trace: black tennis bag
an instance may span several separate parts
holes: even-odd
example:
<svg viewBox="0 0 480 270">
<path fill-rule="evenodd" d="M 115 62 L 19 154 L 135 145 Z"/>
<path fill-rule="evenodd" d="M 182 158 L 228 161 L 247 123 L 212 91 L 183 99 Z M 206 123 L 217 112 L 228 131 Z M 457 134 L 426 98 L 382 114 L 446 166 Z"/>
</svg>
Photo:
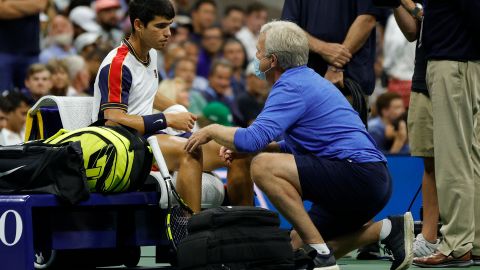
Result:
<svg viewBox="0 0 480 270">
<path fill-rule="evenodd" d="M 0 194 L 15 194 L 48 193 L 55 194 L 61 199 L 73 204 L 88 198 L 90 194 L 87 187 L 85 170 L 83 166 L 83 161 L 82 150 L 79 142 L 71 142 L 60 144 L 47 144 L 37 141 L 33 141 L 23 144 L 8 146 L 0 146 Z"/>
<path fill-rule="evenodd" d="M 206 210 L 192 217 L 188 226 L 189 235 L 180 242 L 177 253 L 178 269 L 193 270 L 214 270 L 218 269 L 243 270 L 273 270 L 294 269 L 293 253 L 288 232 L 279 228 L 279 219 L 277 213 L 261 208 L 241 206 L 226 206 Z"/>
</svg>

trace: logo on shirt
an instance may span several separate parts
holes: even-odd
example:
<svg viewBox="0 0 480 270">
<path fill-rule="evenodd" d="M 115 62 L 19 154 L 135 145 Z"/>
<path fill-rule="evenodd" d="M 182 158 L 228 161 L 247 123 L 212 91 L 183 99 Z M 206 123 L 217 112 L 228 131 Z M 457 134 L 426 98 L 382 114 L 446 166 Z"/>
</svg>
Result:
<svg viewBox="0 0 480 270">
<path fill-rule="evenodd" d="M 154 74 L 155 78 L 158 78 L 158 73 L 156 69 L 154 69 Z"/>
</svg>

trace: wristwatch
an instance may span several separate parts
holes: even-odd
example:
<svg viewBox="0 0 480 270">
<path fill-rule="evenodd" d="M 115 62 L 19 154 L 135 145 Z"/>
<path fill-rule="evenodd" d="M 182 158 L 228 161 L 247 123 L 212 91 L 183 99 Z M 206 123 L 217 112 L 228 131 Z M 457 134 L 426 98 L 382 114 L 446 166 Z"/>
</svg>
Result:
<svg viewBox="0 0 480 270">
<path fill-rule="evenodd" d="M 415 8 L 410 11 L 410 12 L 413 17 L 421 19 L 422 16 L 418 15 L 423 11 L 423 6 L 419 3 L 415 3 Z"/>
</svg>

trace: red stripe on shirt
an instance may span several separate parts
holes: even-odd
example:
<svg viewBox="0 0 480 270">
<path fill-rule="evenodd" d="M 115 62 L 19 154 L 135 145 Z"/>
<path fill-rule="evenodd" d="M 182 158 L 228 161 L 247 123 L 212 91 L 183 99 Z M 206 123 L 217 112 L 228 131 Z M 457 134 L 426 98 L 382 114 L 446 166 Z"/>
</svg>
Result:
<svg viewBox="0 0 480 270">
<path fill-rule="evenodd" d="M 115 103 L 121 103 L 122 83 L 122 69 L 125 58 L 129 51 L 126 45 L 122 44 L 117 50 L 117 53 L 113 59 L 110 66 L 108 82 L 108 87 L 109 91 L 108 98 L 108 102 Z"/>
</svg>

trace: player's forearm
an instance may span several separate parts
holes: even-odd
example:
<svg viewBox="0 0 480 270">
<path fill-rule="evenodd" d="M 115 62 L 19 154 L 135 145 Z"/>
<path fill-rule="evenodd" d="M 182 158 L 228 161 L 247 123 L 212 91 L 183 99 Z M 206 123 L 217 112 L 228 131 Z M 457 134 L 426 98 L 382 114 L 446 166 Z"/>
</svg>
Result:
<svg viewBox="0 0 480 270">
<path fill-rule="evenodd" d="M 349 50 L 352 55 L 356 53 L 365 43 L 372 31 L 376 25 L 376 20 L 374 16 L 370 15 L 359 15 L 355 20 L 351 26 L 343 43 L 344 46 Z"/>
<path fill-rule="evenodd" d="M 414 18 L 411 15 L 403 6 L 394 9 L 394 16 L 397 23 L 402 32 L 407 40 L 411 42 L 415 41 L 417 38 L 418 25 L 418 21 Z"/>
<path fill-rule="evenodd" d="M 163 111 L 172 106 L 176 104 L 175 102 L 168 98 L 164 96 L 164 95 L 157 91 L 156 95 L 155 96 L 153 105 L 154 109 L 161 111 Z"/>
<path fill-rule="evenodd" d="M 215 141 L 219 144 L 225 147 L 234 151 L 237 151 L 234 142 L 234 135 L 238 128 L 236 127 L 228 127 L 216 124 L 212 124 L 214 125 L 207 126 L 209 136 Z"/>
<path fill-rule="evenodd" d="M 104 110 L 104 116 L 107 121 L 107 125 L 109 121 L 125 126 L 132 128 L 136 130 L 141 134 L 145 133 L 144 121 L 142 117 L 141 116 L 133 115 L 129 115 L 125 113 L 112 112 L 108 110 Z"/>
<path fill-rule="evenodd" d="M 400 152 L 405 144 L 405 140 L 399 139 L 395 139 L 391 147 L 389 152 L 392 154 L 396 154 Z"/>
</svg>

